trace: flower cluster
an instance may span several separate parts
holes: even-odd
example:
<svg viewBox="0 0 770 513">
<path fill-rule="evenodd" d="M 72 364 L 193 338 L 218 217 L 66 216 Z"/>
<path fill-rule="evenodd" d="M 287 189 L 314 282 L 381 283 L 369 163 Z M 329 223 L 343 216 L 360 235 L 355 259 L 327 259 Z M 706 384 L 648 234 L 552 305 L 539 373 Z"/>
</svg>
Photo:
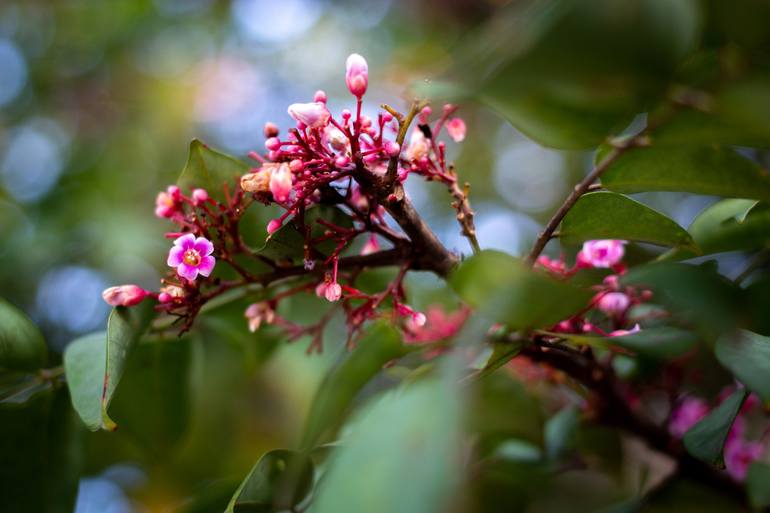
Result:
<svg viewBox="0 0 770 513">
<path fill-rule="evenodd" d="M 382 315 L 383 307 L 410 336 L 423 340 L 437 336 L 417 333 L 427 317 L 405 303 L 404 277 L 409 266 L 410 239 L 394 229 L 388 219 L 387 203 L 403 193 L 402 183 L 412 174 L 448 186 L 464 233 L 473 238 L 472 213 L 452 167 L 446 161 L 446 142 L 439 140 L 443 128 L 455 143 L 465 139 L 466 122 L 454 115 L 457 107 L 445 104 L 433 123 L 431 106 L 417 103 L 406 116 L 385 105 L 374 119 L 363 114 L 363 99 L 369 87 L 368 62 L 361 56 L 353 53 L 346 61 L 345 84 L 355 100 L 355 108 L 333 115 L 327 107 L 327 94 L 318 90 L 310 102 L 291 104 L 287 110 L 295 125 L 284 132 L 274 123 L 264 125 L 264 151 L 248 153 L 256 164 L 234 184 L 225 184 L 225 201 L 219 200 L 201 187 L 187 193 L 175 185 L 157 195 L 155 214 L 176 224 L 178 229 L 165 235 L 174 241 L 166 261 L 171 269 L 157 293 L 143 291 L 140 297 L 130 285 L 105 292 L 105 299 L 112 305 L 130 306 L 148 296 L 158 300 L 158 309 L 183 320 L 182 330 L 188 330 L 203 304 L 229 290 L 254 284 L 274 286 L 270 299 L 250 305 L 244 313 L 250 331 L 264 324 L 280 325 L 291 337 L 314 336 L 313 348 L 321 348 L 316 338 L 323 326 L 298 326 L 277 314 L 280 301 L 297 293 L 311 293 L 338 306 L 346 318 L 350 340 L 366 320 Z M 246 245 L 238 224 L 246 209 L 254 203 L 277 206 L 282 213 L 265 224 L 269 240 L 283 229 L 298 233 L 305 241 L 300 265 L 274 258 Z M 356 276 L 384 253 L 392 259 L 379 265 L 401 265 L 401 270 L 387 289 L 375 294 L 364 293 L 356 287 Z M 218 262 L 223 262 L 240 277 L 234 280 L 224 280 L 214 272 Z M 248 258 L 269 267 L 265 274 L 254 273 L 241 262 Z M 322 207 L 336 215 L 311 215 L 311 210 Z M 298 286 L 283 289 L 286 278 L 294 278 Z M 420 124 L 408 132 L 413 117 Z"/>
</svg>

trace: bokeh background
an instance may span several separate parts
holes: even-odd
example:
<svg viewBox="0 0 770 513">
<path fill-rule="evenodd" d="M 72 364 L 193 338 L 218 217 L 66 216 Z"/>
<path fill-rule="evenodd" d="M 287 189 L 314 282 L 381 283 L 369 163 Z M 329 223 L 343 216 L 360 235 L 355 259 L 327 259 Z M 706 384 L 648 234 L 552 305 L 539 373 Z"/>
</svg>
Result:
<svg viewBox="0 0 770 513">
<path fill-rule="evenodd" d="M 326 90 L 333 112 L 353 105 L 344 87 L 344 59 L 354 51 L 367 57 L 371 74 L 367 102 L 372 113 L 382 101 L 401 108 L 407 103 L 407 86 L 426 81 L 452 67 L 463 36 L 505 4 L 502 0 L 135 0 L 87 1 L 3 0 L 0 4 L 0 294 L 30 314 L 43 329 L 54 353 L 60 353 L 73 337 L 102 328 L 109 310 L 99 295 L 107 285 L 129 282 L 155 288 L 162 273 L 168 242 L 161 236 L 167 225 L 153 216 L 155 193 L 174 181 L 185 163 L 189 139 L 197 136 L 212 146 L 241 157 L 263 145 L 262 126 L 266 120 L 288 127 L 287 104 L 310 100 L 316 88 Z M 213 505 L 229 494 L 258 456 L 267 449 L 291 444 L 313 392 L 335 353 L 334 346 L 322 356 L 305 357 L 304 347 L 281 345 L 267 364 L 254 372 L 275 343 L 251 338 L 244 341 L 242 319 L 235 318 L 231 329 L 240 334 L 196 349 L 205 355 L 186 355 L 194 372 L 178 374 L 191 391 L 185 429 L 166 429 L 168 440 L 124 432 L 88 435 L 77 512 L 169 511 L 182 506 L 194 494 L 210 497 Z M 548 150 L 527 139 L 492 111 L 469 102 L 460 112 L 470 126 L 465 143 L 449 146 L 461 177 L 471 183 L 481 246 L 519 254 L 525 252 L 540 226 L 591 162 L 591 153 Z M 407 192 L 448 247 L 467 253 L 468 249 L 457 230 L 445 189 L 410 179 Z M 684 226 L 713 199 L 670 193 L 644 196 L 646 202 L 663 210 Z M 743 257 L 727 255 L 722 263 L 728 275 Z M 158 405 L 155 415 L 163 420 L 181 414 Z M 418 277 L 423 290 L 431 291 L 430 278 Z M 130 411 L 131 396 L 124 396 L 124 411 Z M 140 376 L 132 389 L 142 394 Z"/>
</svg>

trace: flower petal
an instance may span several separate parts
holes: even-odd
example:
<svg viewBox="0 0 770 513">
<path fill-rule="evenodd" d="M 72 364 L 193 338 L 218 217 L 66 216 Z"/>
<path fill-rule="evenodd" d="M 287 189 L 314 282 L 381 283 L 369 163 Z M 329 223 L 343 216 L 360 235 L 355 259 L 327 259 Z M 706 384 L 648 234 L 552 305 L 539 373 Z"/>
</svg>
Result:
<svg viewBox="0 0 770 513">
<path fill-rule="evenodd" d="M 176 267 L 180 265 L 183 261 L 183 255 L 185 251 L 184 247 L 178 246 L 174 246 L 170 249 L 167 260 L 167 265 L 172 267 Z"/>
<path fill-rule="evenodd" d="M 203 237 L 198 237 L 195 241 L 194 245 L 194 249 L 203 256 L 209 255 L 214 252 L 214 247 L 212 243 L 207 239 Z"/>
<path fill-rule="evenodd" d="M 203 276 L 208 277 L 212 272 L 216 262 L 215 258 L 212 256 L 203 256 L 200 263 L 197 268 L 198 272 Z"/>
<path fill-rule="evenodd" d="M 175 246 L 179 246 L 185 249 L 192 249 L 195 243 L 195 236 L 190 233 L 183 235 L 176 239 L 173 243 Z"/>
<path fill-rule="evenodd" d="M 194 281 L 197 277 L 199 271 L 198 268 L 187 264 L 183 262 L 177 268 L 177 274 L 181 277 L 186 279 L 190 281 Z"/>
</svg>

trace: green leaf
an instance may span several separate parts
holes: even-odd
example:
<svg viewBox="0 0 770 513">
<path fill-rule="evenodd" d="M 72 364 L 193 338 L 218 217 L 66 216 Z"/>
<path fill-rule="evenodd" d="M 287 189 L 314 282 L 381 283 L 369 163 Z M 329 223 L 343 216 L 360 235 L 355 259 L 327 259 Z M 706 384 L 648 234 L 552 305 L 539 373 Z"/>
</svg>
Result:
<svg viewBox="0 0 770 513">
<path fill-rule="evenodd" d="M 583 195 L 567 214 L 562 222 L 560 240 L 566 244 L 574 244 L 593 239 L 620 239 L 651 243 L 663 246 L 679 246 L 694 247 L 694 243 L 689 233 L 668 217 L 626 196 L 610 192 L 594 192 Z"/>
<path fill-rule="evenodd" d="M 258 461 L 236 491 L 228 505 L 225 513 L 271 513 L 292 510 L 306 499 L 312 490 L 314 479 L 314 465 L 307 455 L 294 451 L 278 449 L 266 453 Z"/>
<path fill-rule="evenodd" d="M 754 462 L 749 468 L 746 481 L 747 491 L 751 505 L 758 509 L 770 507 L 770 464 L 759 462 Z"/>
<path fill-rule="evenodd" d="M 739 330 L 732 333 L 726 334 L 718 339 L 715 348 L 715 354 L 720 363 L 732 372 L 735 377 L 747 386 L 751 390 L 757 393 L 766 404 L 770 404 L 770 338 L 745 330 Z"/>
<path fill-rule="evenodd" d="M 79 481 L 81 464 L 81 426 L 70 406 L 67 389 L 63 387 L 56 390 L 49 389 L 32 397 L 24 404 L 0 404 L 0 452 L 3 462 L 0 466 L 0 479 L 3 491 L 0 495 L 0 510 L 4 513 L 70 513 L 74 510 Z"/>
<path fill-rule="evenodd" d="M 669 360 L 680 356 L 690 351 L 698 343 L 698 336 L 692 332 L 672 327 L 655 327 L 643 329 L 638 332 L 622 336 L 608 337 L 542 332 L 549 335 L 562 338 L 578 346 L 584 345 L 592 347 L 603 348 L 615 346 L 630 350 L 638 355 L 658 360 Z"/>
<path fill-rule="evenodd" d="M 47 355 L 47 348 L 42 335 L 38 329 L 25 314 L 7 301 L 0 299 L 0 369 L 21 370 L 36 370 L 46 365 Z"/>
<path fill-rule="evenodd" d="M 770 241 L 770 209 L 764 208 L 758 208 L 757 200 L 737 199 L 724 199 L 707 208 L 697 216 L 689 228 L 691 234 L 704 254 L 738 250 L 753 250 L 767 246 Z"/>
<path fill-rule="evenodd" d="M 735 418 L 748 394 L 745 389 L 738 389 L 713 410 L 704 418 L 687 431 L 682 439 L 688 452 L 697 458 L 716 465 L 723 466 L 723 448 L 727 437 Z"/>
<path fill-rule="evenodd" d="M 371 327 L 355 349 L 349 352 L 340 363 L 331 369 L 320 386 L 313 400 L 302 438 L 301 447 L 308 450 L 317 444 L 321 436 L 330 429 L 339 425 L 343 419 L 344 414 L 355 396 L 382 368 L 388 362 L 406 354 L 407 350 L 403 345 L 399 333 L 391 325 L 380 323 Z"/>
<path fill-rule="evenodd" d="M 709 146 L 683 146 L 675 147 L 655 146 L 653 141 L 652 147 L 636 148 L 625 153 L 612 163 L 602 176 L 601 181 L 602 185 L 612 191 L 627 193 L 654 191 L 679 191 L 727 197 L 765 200 L 770 199 L 770 174 L 755 163 L 741 156 L 732 149 Z M 601 160 L 609 150 L 609 146 L 603 146 L 597 153 L 597 161 Z"/>
<path fill-rule="evenodd" d="M 572 406 L 569 406 L 564 408 L 546 422 L 544 430 L 544 440 L 546 452 L 549 459 L 554 460 L 559 460 L 575 447 L 580 419 L 578 409 Z"/>
<path fill-rule="evenodd" d="M 64 355 L 64 366 L 71 393 L 73 406 L 89 429 L 93 431 L 100 429 L 114 431 L 118 427 L 106 412 L 117 386 L 122 376 L 131 352 L 139 339 L 148 327 L 154 315 L 153 305 L 151 301 L 144 301 L 138 305 L 130 308 L 116 307 L 109 316 L 106 334 L 98 333 L 85 336 L 71 343 L 66 349 Z"/>
<path fill-rule="evenodd" d="M 650 289 L 653 293 L 652 302 L 665 307 L 675 315 L 674 319 L 690 323 L 702 329 L 698 334 L 711 336 L 715 333 L 733 327 L 737 316 L 742 313 L 742 291 L 733 283 L 706 266 L 700 266 L 671 262 L 661 262 L 641 266 L 631 269 L 621 279 L 621 283 Z"/>
<path fill-rule="evenodd" d="M 193 139 L 190 144 L 187 162 L 176 183 L 184 192 L 188 192 L 194 188 L 203 188 L 207 190 L 210 196 L 220 201 L 224 201 L 224 187 L 226 183 L 232 193 L 239 177 L 249 171 L 249 166 L 235 158 L 212 149 L 198 139 Z"/>
<path fill-rule="evenodd" d="M 485 250 L 462 263 L 450 276 L 449 283 L 461 298 L 494 321 L 504 323 L 513 329 L 547 327 L 569 316 L 584 307 L 592 296 L 591 292 L 531 270 L 524 265 L 520 260 L 501 252 Z"/>
<path fill-rule="evenodd" d="M 297 218 L 293 218 L 268 237 L 263 247 L 258 250 L 259 255 L 275 260 L 300 260 L 304 258 L 305 236 L 295 222 Z M 352 227 L 352 219 L 338 208 L 325 205 L 320 205 L 309 209 L 305 213 L 305 225 L 311 228 L 311 238 L 318 238 L 325 232 L 326 228 L 318 223 L 317 219 L 322 219 L 338 226 L 346 228 Z M 320 251 L 320 256 L 324 257 L 329 255 L 337 244 L 329 239 L 313 246 Z"/>
<path fill-rule="evenodd" d="M 457 464 L 460 448 L 460 396 L 455 379 L 432 379 L 387 394 L 360 414 L 351 424 L 350 433 L 333 455 L 310 510 L 311 513 L 434 513 L 446 511 L 458 483 Z"/>
<path fill-rule="evenodd" d="M 493 346 L 493 351 L 483 368 L 472 376 L 477 378 L 482 378 L 492 373 L 507 363 L 514 358 L 520 353 L 523 346 L 523 342 L 516 341 L 512 342 L 495 342 Z"/>
</svg>

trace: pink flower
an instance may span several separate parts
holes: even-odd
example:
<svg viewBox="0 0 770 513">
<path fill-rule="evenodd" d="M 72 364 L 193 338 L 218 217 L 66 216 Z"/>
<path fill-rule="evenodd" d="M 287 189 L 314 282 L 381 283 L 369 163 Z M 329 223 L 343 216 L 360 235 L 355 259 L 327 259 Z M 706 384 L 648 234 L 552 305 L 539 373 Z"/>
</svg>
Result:
<svg viewBox="0 0 770 513">
<path fill-rule="evenodd" d="M 315 293 L 318 297 L 322 297 L 331 302 L 336 302 L 342 297 L 342 288 L 338 283 L 326 280 L 332 280 L 328 275 L 325 280 L 316 286 Z"/>
<path fill-rule="evenodd" d="M 368 65 L 366 61 L 361 55 L 354 53 L 349 56 L 346 61 L 346 72 L 345 81 L 348 89 L 353 95 L 360 99 L 366 92 L 368 85 Z"/>
<path fill-rule="evenodd" d="M 263 321 L 268 324 L 272 324 L 275 318 L 275 311 L 265 302 L 261 302 L 259 303 L 254 303 L 248 306 L 244 313 L 244 315 L 247 319 L 250 332 L 254 332 L 259 328 Z"/>
<path fill-rule="evenodd" d="M 181 192 L 177 186 L 169 186 L 166 191 L 159 192 L 156 198 L 156 202 L 155 215 L 162 218 L 170 218 L 180 211 L 181 203 Z"/>
<path fill-rule="evenodd" d="M 625 294 L 621 292 L 610 292 L 602 294 L 597 303 L 597 308 L 609 316 L 618 316 L 623 314 L 628 308 L 631 302 L 630 298 Z"/>
<path fill-rule="evenodd" d="M 762 455 L 764 451 L 764 447 L 762 443 L 741 440 L 736 438 L 726 442 L 724 450 L 724 459 L 727 471 L 734 479 L 740 482 L 745 481 L 748 470 L 752 463 L 758 460 Z"/>
<path fill-rule="evenodd" d="M 325 126 L 329 123 L 330 114 L 324 103 L 318 102 L 312 102 L 310 103 L 297 103 L 293 104 L 288 107 L 288 113 L 292 118 L 310 128 L 320 128 Z"/>
<path fill-rule="evenodd" d="M 678 438 L 682 438 L 686 432 L 702 419 L 709 413 L 709 406 L 701 399 L 693 397 L 686 397 L 675 407 L 670 416 L 668 429 L 671 434 Z"/>
<path fill-rule="evenodd" d="M 102 295 L 105 302 L 112 306 L 133 306 L 141 302 L 149 293 L 149 292 L 136 285 L 122 285 L 120 286 L 113 286 L 103 291 Z"/>
<path fill-rule="evenodd" d="M 214 246 L 210 241 L 203 237 L 196 238 L 193 234 L 188 233 L 176 239 L 173 244 L 168 256 L 167 263 L 170 267 L 175 267 L 179 276 L 193 282 L 199 274 L 206 277 L 210 275 L 215 265 L 215 258 L 211 255 L 214 250 Z"/>
<path fill-rule="evenodd" d="M 282 163 L 278 168 L 278 169 L 272 172 L 269 183 L 270 190 L 276 202 L 281 203 L 285 203 L 289 198 L 292 188 L 292 174 L 288 164 Z"/>
<path fill-rule="evenodd" d="M 466 133 L 466 125 L 462 118 L 453 118 L 447 122 L 446 127 L 448 134 L 452 138 L 454 142 L 461 142 L 464 140 Z"/>
<path fill-rule="evenodd" d="M 195 188 L 192 193 L 192 198 L 196 206 L 197 205 L 201 205 L 209 200 L 209 196 L 206 190 L 201 188 Z"/>
<path fill-rule="evenodd" d="M 461 309 L 451 313 L 446 313 L 442 307 L 436 305 L 428 307 L 426 315 L 418 312 L 422 317 L 410 317 L 405 324 L 406 331 L 405 336 L 406 343 L 428 343 L 446 339 L 457 333 L 464 323 L 468 316 L 469 310 L 465 309 Z"/>
<path fill-rule="evenodd" d="M 623 329 L 615 330 L 609 333 L 609 336 L 612 337 L 624 336 L 632 334 L 641 331 L 640 324 L 636 323 L 631 330 L 627 330 Z"/>
<path fill-rule="evenodd" d="M 578 254 L 578 263 L 583 266 L 601 268 L 609 268 L 620 262 L 624 255 L 624 245 L 628 242 L 620 240 L 591 240 L 584 243 L 582 249 Z"/>
</svg>

